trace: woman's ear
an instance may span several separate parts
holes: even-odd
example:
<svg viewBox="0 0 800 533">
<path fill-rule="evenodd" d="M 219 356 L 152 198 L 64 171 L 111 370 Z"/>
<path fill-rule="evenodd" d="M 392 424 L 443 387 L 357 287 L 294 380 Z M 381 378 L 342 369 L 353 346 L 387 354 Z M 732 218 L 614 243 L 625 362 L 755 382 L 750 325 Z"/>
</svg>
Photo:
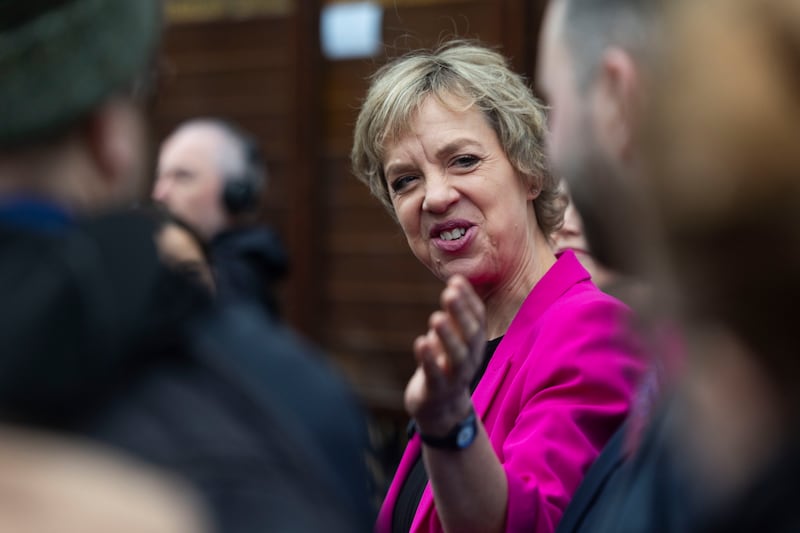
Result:
<svg viewBox="0 0 800 533">
<path fill-rule="evenodd" d="M 629 157 L 634 139 L 637 115 L 639 88 L 640 83 L 638 70 L 632 57 L 626 51 L 612 46 L 605 52 L 601 64 L 601 69 L 592 92 L 592 111 L 594 115 L 596 131 L 598 140 L 612 156 L 618 159 L 623 160 Z"/>
<path fill-rule="evenodd" d="M 527 189 L 527 200 L 530 201 L 535 200 L 541 194 L 542 184 L 542 178 L 534 176 L 526 176 L 522 175 L 521 178 Z"/>
</svg>

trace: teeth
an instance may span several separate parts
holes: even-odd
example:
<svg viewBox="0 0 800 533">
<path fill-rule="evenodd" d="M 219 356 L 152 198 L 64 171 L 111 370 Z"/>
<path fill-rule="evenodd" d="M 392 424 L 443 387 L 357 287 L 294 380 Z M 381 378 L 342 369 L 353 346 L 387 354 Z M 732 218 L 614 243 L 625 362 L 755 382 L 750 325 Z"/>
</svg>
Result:
<svg viewBox="0 0 800 533">
<path fill-rule="evenodd" d="M 448 241 L 459 239 L 464 236 L 466 232 L 466 228 L 457 228 L 451 231 L 445 231 L 440 234 L 440 239 Z"/>
</svg>

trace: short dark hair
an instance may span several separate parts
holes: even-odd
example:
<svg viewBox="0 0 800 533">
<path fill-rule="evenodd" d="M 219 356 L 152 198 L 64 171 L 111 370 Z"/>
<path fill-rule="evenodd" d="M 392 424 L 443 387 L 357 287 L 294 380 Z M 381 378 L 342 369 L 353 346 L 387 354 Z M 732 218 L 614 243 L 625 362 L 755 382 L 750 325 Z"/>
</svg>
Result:
<svg viewBox="0 0 800 533">
<path fill-rule="evenodd" d="M 595 74 L 605 50 L 610 46 L 618 46 L 637 57 L 642 57 L 654 50 L 658 39 L 658 23 L 665 0 L 556 0 L 564 2 L 563 32 L 565 43 L 573 57 L 576 78 L 579 89 L 588 87 Z"/>
</svg>

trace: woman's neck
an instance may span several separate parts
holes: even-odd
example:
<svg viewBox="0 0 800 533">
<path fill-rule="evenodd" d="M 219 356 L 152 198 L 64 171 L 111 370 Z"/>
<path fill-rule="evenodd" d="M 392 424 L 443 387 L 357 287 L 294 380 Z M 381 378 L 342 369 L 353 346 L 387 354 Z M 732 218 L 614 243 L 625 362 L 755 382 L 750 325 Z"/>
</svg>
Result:
<svg viewBox="0 0 800 533">
<path fill-rule="evenodd" d="M 489 339 L 497 338 L 505 334 L 508 328 L 527 297 L 533 288 L 552 266 L 556 260 L 542 232 L 537 228 L 533 235 L 532 242 L 532 247 L 523 254 L 519 266 L 501 283 L 486 289 L 481 295 L 486 307 L 487 325 L 487 335 Z"/>
</svg>

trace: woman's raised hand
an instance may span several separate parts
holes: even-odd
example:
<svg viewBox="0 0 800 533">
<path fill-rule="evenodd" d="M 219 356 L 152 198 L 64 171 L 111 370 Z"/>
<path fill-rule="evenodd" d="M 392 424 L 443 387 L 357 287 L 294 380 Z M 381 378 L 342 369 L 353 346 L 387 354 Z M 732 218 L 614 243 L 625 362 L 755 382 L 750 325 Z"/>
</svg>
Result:
<svg viewBox="0 0 800 533">
<path fill-rule="evenodd" d="M 414 344 L 414 352 L 418 366 L 405 391 L 405 403 L 407 411 L 415 420 L 421 432 L 434 436 L 442 436 L 467 416 L 471 408 L 470 384 L 483 358 L 486 340 L 486 322 L 484 305 L 464 276 L 456 275 L 449 279 L 440 299 L 442 309 L 433 313 L 429 320 L 429 329 L 427 333 L 417 338 Z"/>
</svg>

